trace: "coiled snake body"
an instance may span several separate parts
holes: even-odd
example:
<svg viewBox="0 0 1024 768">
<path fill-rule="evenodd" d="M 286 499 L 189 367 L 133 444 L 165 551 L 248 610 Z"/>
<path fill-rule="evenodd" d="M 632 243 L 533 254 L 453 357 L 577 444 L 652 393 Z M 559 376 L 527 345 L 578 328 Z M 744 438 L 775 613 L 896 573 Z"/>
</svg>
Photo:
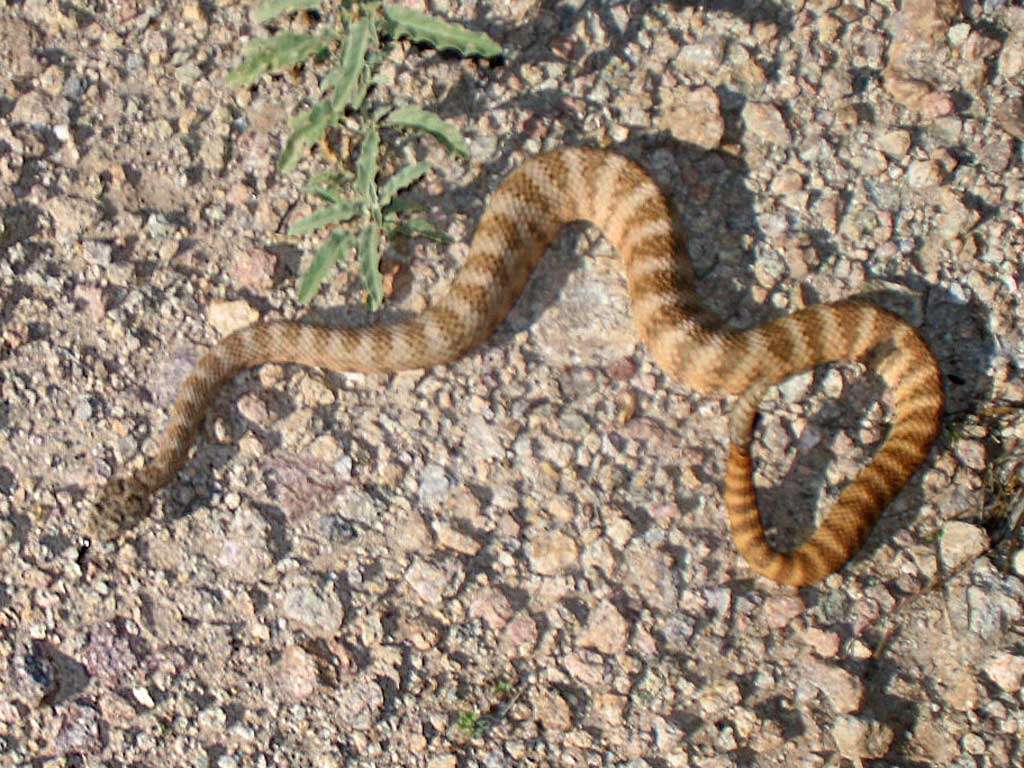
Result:
<svg viewBox="0 0 1024 768">
<path fill-rule="evenodd" d="M 741 396 L 733 410 L 725 499 L 736 547 L 755 571 L 786 585 L 813 583 L 843 566 L 861 547 L 882 511 L 923 462 L 937 433 L 944 397 L 937 361 L 915 330 L 897 317 L 873 305 L 854 300 L 815 306 L 745 331 L 720 330 L 698 301 L 683 241 L 673 227 L 668 206 L 654 181 L 635 163 L 615 153 L 589 149 L 562 149 L 527 161 L 504 181 L 484 211 L 475 233 L 468 258 L 444 296 L 417 317 L 393 324 L 356 328 L 331 328 L 291 322 L 260 322 L 230 334 L 204 355 L 184 383 L 154 456 L 135 473 L 118 473 L 104 486 L 90 522 L 92 536 L 110 539 L 148 514 L 151 495 L 170 481 L 184 464 L 206 411 L 222 385 L 240 371 L 264 363 L 294 363 L 337 371 L 386 372 L 429 367 L 450 362 L 487 339 L 518 298 L 534 266 L 564 224 L 582 219 L 594 223 L 622 255 L 637 332 L 655 359 L 669 375 L 698 392 Z M 839 360 L 859 360 L 883 345 L 885 354 L 874 368 L 892 393 L 892 429 L 866 467 L 845 488 L 813 534 L 788 554 L 775 551 L 766 540 L 755 495 L 749 449 L 758 402 L 765 388 L 815 366 Z"/>
</svg>

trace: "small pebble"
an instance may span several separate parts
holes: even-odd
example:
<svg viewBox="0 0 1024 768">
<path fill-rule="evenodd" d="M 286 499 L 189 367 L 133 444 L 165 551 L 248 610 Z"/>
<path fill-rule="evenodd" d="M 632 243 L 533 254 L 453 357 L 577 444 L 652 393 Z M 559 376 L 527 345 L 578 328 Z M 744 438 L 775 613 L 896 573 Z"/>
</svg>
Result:
<svg viewBox="0 0 1024 768">
<path fill-rule="evenodd" d="M 961 521 L 950 521 L 944 525 L 940 541 L 940 552 L 944 566 L 947 570 L 955 568 L 961 564 L 982 554 L 989 546 L 989 538 L 985 531 L 980 527 Z"/>
<path fill-rule="evenodd" d="M 132 692 L 133 696 L 137 702 L 148 709 L 154 707 L 155 703 L 146 687 L 142 686 L 132 687 Z"/>
<path fill-rule="evenodd" d="M 743 120 L 749 132 L 758 138 L 773 144 L 782 145 L 787 144 L 790 140 L 790 134 L 779 110 L 772 104 L 752 102 L 748 102 L 743 110 Z"/>
<path fill-rule="evenodd" d="M 984 672 L 997 686 L 1008 693 L 1017 693 L 1021 688 L 1021 683 L 1024 676 L 1024 656 L 1001 652 L 983 665 Z"/>
<path fill-rule="evenodd" d="M 605 601 L 599 604 L 591 612 L 585 629 L 579 640 L 581 646 L 592 648 L 607 655 L 613 655 L 621 653 L 624 649 L 629 638 L 629 626 L 616 607 L 609 602 Z"/>
<path fill-rule="evenodd" d="M 537 574 L 548 576 L 556 574 L 575 565 L 578 557 L 578 548 L 575 542 L 565 534 L 557 530 L 540 535 L 532 541 L 529 548 L 531 568 Z"/>
<path fill-rule="evenodd" d="M 221 336 L 225 336 L 256 321 L 259 317 L 259 313 L 246 302 L 240 300 L 236 301 L 214 301 L 210 303 L 207 312 L 208 321 L 218 332 Z"/>
</svg>

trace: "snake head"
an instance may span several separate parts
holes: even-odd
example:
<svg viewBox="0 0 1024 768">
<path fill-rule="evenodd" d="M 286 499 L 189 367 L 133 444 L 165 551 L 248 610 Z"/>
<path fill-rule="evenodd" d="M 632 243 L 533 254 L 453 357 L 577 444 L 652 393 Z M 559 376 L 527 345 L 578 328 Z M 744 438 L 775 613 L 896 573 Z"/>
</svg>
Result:
<svg viewBox="0 0 1024 768">
<path fill-rule="evenodd" d="M 116 475 L 108 481 L 99 494 L 94 506 L 90 511 L 86 526 L 89 537 L 98 542 L 113 540 L 138 523 L 148 515 L 151 505 L 151 492 L 132 476 Z"/>
</svg>

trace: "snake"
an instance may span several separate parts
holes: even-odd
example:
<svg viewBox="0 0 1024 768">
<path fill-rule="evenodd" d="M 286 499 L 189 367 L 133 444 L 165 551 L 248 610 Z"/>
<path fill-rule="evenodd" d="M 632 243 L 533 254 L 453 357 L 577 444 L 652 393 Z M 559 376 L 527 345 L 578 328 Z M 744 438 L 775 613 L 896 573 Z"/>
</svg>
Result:
<svg viewBox="0 0 1024 768">
<path fill-rule="evenodd" d="M 785 586 L 811 585 L 843 567 L 862 547 L 884 510 L 924 462 L 939 431 L 944 402 L 943 380 L 935 357 L 918 331 L 898 316 L 870 302 L 855 298 L 809 306 L 746 330 L 725 328 L 700 302 L 682 231 L 674 225 L 667 200 L 656 182 L 639 164 L 612 150 L 566 147 L 529 158 L 503 180 L 480 216 L 467 256 L 445 292 L 414 317 L 353 327 L 331 327 L 296 321 L 260 321 L 226 335 L 201 357 L 182 385 L 153 454 L 136 469 L 119 468 L 103 484 L 86 522 L 88 534 L 102 542 L 118 538 L 150 514 L 153 497 L 186 464 L 203 419 L 222 386 L 242 371 L 265 363 L 295 364 L 340 372 L 387 373 L 446 365 L 485 342 L 509 313 L 534 268 L 564 226 L 581 220 L 595 225 L 621 256 L 637 335 L 667 377 L 702 395 L 736 398 L 729 420 L 729 452 L 724 480 L 724 501 L 735 547 L 754 572 Z M 760 403 L 767 389 L 816 366 L 844 361 L 867 363 L 883 382 L 890 397 L 888 430 L 867 462 L 843 488 L 810 534 L 788 551 L 777 550 L 768 540 L 758 505 L 751 451 Z"/>
</svg>

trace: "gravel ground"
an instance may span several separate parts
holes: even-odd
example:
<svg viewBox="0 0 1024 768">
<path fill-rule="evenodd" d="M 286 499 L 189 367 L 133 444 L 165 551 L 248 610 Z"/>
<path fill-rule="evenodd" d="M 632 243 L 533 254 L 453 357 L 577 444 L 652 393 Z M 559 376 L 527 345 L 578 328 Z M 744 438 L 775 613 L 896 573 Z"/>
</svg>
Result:
<svg viewBox="0 0 1024 768">
<path fill-rule="evenodd" d="M 1024 10 L 1002 0 L 949 0 L 661 3 L 436 0 L 431 10 L 490 32 L 509 54 L 498 66 L 400 46 L 383 66 L 385 93 L 435 107 L 469 137 L 473 158 L 463 165 L 426 146 L 416 152 L 440 166 L 416 194 L 457 245 L 388 244 L 400 275 L 383 317 L 417 312 L 456 269 L 487 195 L 525 155 L 566 143 L 615 146 L 643 162 L 673 196 L 709 306 L 737 325 L 751 325 L 807 304 L 867 292 L 920 327 L 941 360 L 950 399 L 942 436 L 926 466 L 889 509 L 862 555 L 819 586 L 791 591 L 751 576 L 731 544 L 721 498 L 728 402 L 689 393 L 665 378 L 636 344 L 614 253 L 591 229 L 574 228 L 559 241 L 513 314 L 487 346 L 445 370 L 367 377 L 272 366 L 238 377 L 217 404 L 191 465 L 161 496 L 157 519 L 114 548 L 82 546 L 83 501 L 114 468 L 146 453 L 189 366 L 226 331 L 258 316 L 368 321 L 356 272 L 343 270 L 308 313 L 295 304 L 295 277 L 316 243 L 281 234 L 312 207 L 299 187 L 323 162 L 315 153 L 285 179 L 273 172 L 289 116 L 316 98 L 318 68 L 232 92 L 223 81 L 257 27 L 249 3 L 0 0 L 0 543 L 0 765 L 365 766 L 1002 766 L 1024 762 L 1024 561 L 1012 537 L 991 546 L 1020 489 L 1024 348 L 1020 315 L 1024 124 Z M 772 394 L 756 447 L 766 518 L 790 544 L 883 435 L 885 394 L 864 370 L 846 365 L 799 377 Z"/>
</svg>

